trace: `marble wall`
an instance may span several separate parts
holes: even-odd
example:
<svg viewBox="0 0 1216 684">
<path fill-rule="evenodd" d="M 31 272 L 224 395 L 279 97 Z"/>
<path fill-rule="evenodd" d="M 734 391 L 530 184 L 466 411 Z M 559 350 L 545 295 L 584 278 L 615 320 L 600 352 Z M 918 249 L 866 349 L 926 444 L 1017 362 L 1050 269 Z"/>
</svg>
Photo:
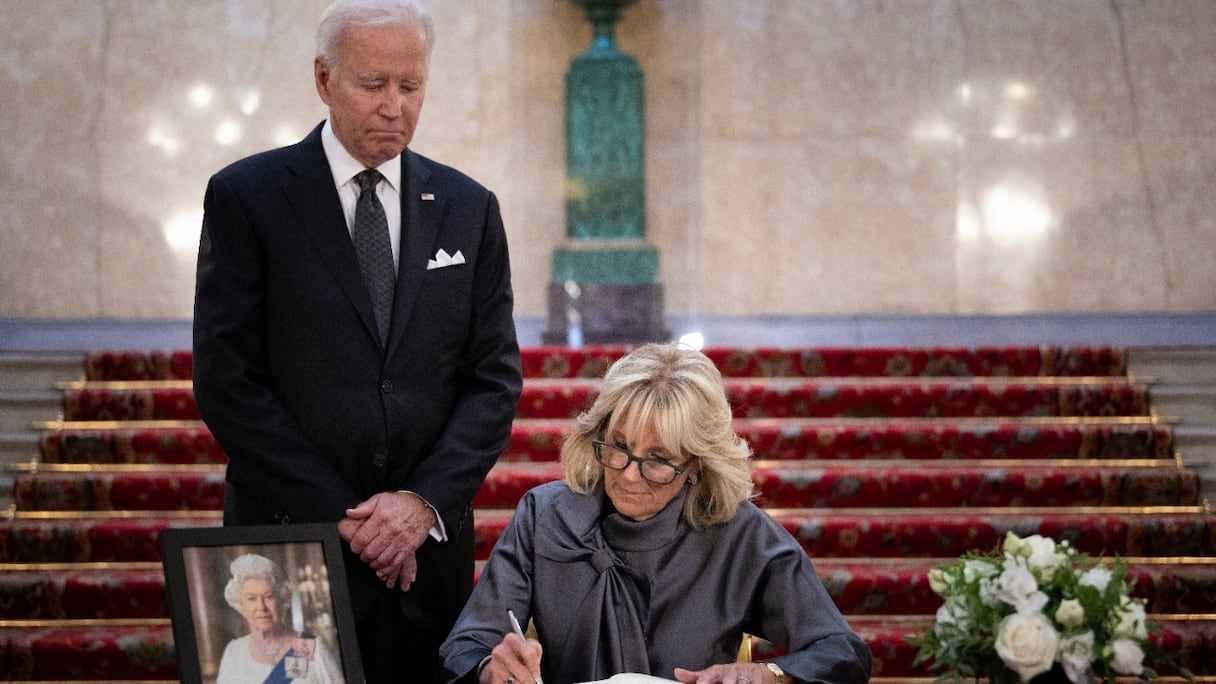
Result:
<svg viewBox="0 0 1216 684">
<path fill-rule="evenodd" d="M 647 236 L 661 251 L 667 311 L 673 315 L 1216 311 L 1216 1 L 1185 0 L 636 0 L 617 27 L 618 45 L 639 60 L 647 82 Z M 325 115 L 311 83 L 312 27 L 326 0 L 6 0 L 0 79 L 0 317 L 189 318 L 202 193 L 209 175 L 232 159 L 301 137 Z M 430 0 L 438 35 L 428 99 L 413 148 L 467 171 L 500 194 L 511 243 L 519 315 L 544 316 L 551 250 L 564 238 L 564 74 L 570 58 L 587 48 L 591 28 L 568 0 Z"/>
</svg>

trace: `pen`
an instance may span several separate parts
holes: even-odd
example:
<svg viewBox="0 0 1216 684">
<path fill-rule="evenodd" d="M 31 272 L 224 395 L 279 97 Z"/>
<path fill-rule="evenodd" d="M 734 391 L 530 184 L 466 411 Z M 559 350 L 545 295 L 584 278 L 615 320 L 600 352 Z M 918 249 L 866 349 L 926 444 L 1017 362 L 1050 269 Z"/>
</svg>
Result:
<svg viewBox="0 0 1216 684">
<path fill-rule="evenodd" d="M 512 609 L 508 609 L 508 614 L 514 633 L 522 639 L 526 639 L 526 638 L 519 622 Z M 539 675 L 535 681 L 535 684 L 543 684 L 543 680 Z"/>
</svg>

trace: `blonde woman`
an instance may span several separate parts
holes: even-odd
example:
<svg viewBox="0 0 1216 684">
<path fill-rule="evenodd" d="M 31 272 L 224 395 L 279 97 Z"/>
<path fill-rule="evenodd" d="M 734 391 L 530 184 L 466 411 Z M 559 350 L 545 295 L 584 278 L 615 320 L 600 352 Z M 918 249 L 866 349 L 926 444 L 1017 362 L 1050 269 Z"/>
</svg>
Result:
<svg viewBox="0 0 1216 684">
<path fill-rule="evenodd" d="M 771 684 L 868 681 L 872 662 L 869 648 L 850 628 L 825 590 L 804 550 L 784 528 L 751 502 L 750 449 L 732 430 L 732 416 L 720 374 L 705 354 L 675 345 L 646 345 L 617 361 L 608 371 L 594 405 L 579 418 L 561 453 L 565 481 L 543 484 L 526 494 L 492 553 L 473 593 L 440 652 L 449 680 L 484 684 L 593 681 L 624 672 L 643 673 L 685 682 Z M 765 637 L 788 652 L 770 662 L 735 662 L 744 632 Z M 508 609 L 524 624 L 533 623 L 537 639 L 522 637 L 512 632 Z"/>
</svg>

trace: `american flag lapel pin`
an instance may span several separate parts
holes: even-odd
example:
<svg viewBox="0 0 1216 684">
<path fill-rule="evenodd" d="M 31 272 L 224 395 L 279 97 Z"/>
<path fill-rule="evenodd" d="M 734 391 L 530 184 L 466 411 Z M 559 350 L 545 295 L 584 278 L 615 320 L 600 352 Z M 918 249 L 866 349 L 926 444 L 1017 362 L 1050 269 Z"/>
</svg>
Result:
<svg viewBox="0 0 1216 684">
<path fill-rule="evenodd" d="M 436 196 L 432 193 L 421 193 L 421 200 L 426 201 L 434 201 Z"/>
</svg>

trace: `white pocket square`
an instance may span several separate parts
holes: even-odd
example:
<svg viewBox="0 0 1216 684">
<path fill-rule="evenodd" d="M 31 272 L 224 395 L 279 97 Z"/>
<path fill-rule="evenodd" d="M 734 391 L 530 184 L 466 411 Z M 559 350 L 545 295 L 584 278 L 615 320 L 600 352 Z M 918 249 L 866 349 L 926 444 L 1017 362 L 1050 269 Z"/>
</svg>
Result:
<svg viewBox="0 0 1216 684">
<path fill-rule="evenodd" d="M 431 270 L 455 265 L 466 264 L 465 259 L 459 249 L 452 255 L 447 254 L 445 250 L 439 249 L 433 259 L 428 260 L 427 265 L 427 270 Z"/>
</svg>

